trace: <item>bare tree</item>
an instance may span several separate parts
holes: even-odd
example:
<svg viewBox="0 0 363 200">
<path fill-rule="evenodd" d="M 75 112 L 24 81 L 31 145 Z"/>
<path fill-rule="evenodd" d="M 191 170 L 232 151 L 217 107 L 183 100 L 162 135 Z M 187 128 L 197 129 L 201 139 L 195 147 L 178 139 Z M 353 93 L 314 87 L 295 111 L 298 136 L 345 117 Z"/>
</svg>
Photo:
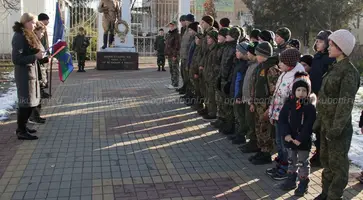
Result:
<svg viewBox="0 0 363 200">
<path fill-rule="evenodd" d="M 1 6 L 2 7 L 6 10 L 5 11 L 9 12 L 14 11 L 18 11 L 20 8 L 20 0 L 0 0 Z"/>
</svg>

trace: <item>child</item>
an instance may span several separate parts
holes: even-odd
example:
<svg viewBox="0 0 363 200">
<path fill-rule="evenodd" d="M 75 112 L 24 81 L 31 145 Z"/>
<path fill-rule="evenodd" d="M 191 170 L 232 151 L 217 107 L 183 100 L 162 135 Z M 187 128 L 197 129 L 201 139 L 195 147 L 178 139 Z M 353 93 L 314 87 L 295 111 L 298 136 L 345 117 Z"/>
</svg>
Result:
<svg viewBox="0 0 363 200">
<path fill-rule="evenodd" d="M 308 72 L 310 75 L 311 68 L 313 57 L 312 55 L 308 54 L 303 56 L 302 56 L 300 60 L 300 65 L 301 63 L 304 67 L 306 72 Z"/>
<path fill-rule="evenodd" d="M 311 137 L 312 133 L 312 128 L 316 118 L 316 109 L 309 99 L 309 95 L 311 91 L 311 84 L 307 72 L 298 72 L 295 76 L 295 80 L 293 86 L 293 95 L 285 104 L 280 113 L 279 122 L 279 127 L 284 136 L 286 146 L 288 149 L 289 160 L 288 173 L 288 177 L 280 187 L 283 190 L 288 191 L 296 188 L 296 179 L 299 178 L 299 183 L 298 187 L 295 191 L 295 196 L 303 196 L 308 191 L 309 177 L 310 173 L 309 154 L 311 149 L 312 141 Z"/>
<path fill-rule="evenodd" d="M 83 27 L 81 27 L 77 30 L 79 31 L 73 42 L 73 50 L 77 53 L 78 67 L 79 68 L 77 72 L 87 72 L 84 70 L 86 57 L 87 48 L 90 44 L 89 40 L 90 39 L 85 36 L 86 33 Z"/>
<path fill-rule="evenodd" d="M 277 44 L 277 49 L 276 53 L 280 53 L 287 49 L 288 42 L 290 41 L 291 37 L 291 30 L 286 27 L 282 27 L 277 30 L 275 36 L 276 34 L 275 40 Z"/>
<path fill-rule="evenodd" d="M 271 153 L 273 149 L 273 140 L 269 131 L 268 132 L 269 126 L 268 114 L 269 102 L 270 98 L 272 97 L 275 90 L 276 83 L 280 74 L 280 73 L 277 67 L 278 60 L 276 56 L 272 57 L 273 53 L 273 48 L 269 42 L 264 41 L 259 44 L 256 48 L 256 54 L 257 60 L 259 64 L 256 70 L 255 76 L 253 93 L 251 106 L 250 107 L 251 112 L 255 112 L 256 132 L 258 146 L 262 152 L 257 152 L 255 155 L 250 157 L 249 160 L 252 164 L 261 165 L 271 163 Z"/>
<path fill-rule="evenodd" d="M 154 47 L 155 52 L 156 50 L 157 56 L 157 62 L 158 70 L 156 71 L 160 71 L 160 68 L 162 68 L 162 71 L 166 71 L 164 67 L 165 67 L 165 51 L 164 53 L 165 47 L 165 42 L 164 31 L 161 27 L 161 29 L 159 29 L 159 33 L 155 40 Z"/>
<path fill-rule="evenodd" d="M 249 44 L 247 42 L 243 42 L 236 45 L 236 58 L 233 75 L 232 74 L 231 94 L 233 94 L 234 103 L 233 107 L 235 119 L 236 126 L 235 131 L 235 137 L 231 138 L 232 140 L 232 144 L 242 144 L 246 143 L 246 137 L 245 139 L 246 133 L 248 128 L 246 122 L 245 109 L 245 105 L 242 101 L 242 89 L 244 80 L 248 66 L 248 57 L 247 53 Z"/>
<path fill-rule="evenodd" d="M 282 72 L 277 82 L 272 101 L 269 107 L 269 115 L 270 123 L 275 126 L 275 140 L 277 148 L 278 154 L 275 160 L 277 164 L 276 168 L 270 168 L 266 170 L 266 173 L 276 180 L 282 180 L 287 178 L 286 173 L 288 164 L 286 147 L 285 149 L 284 144 L 284 137 L 279 130 L 279 125 L 278 123 L 280 111 L 288 97 L 291 95 L 292 90 L 292 86 L 295 76 L 296 72 L 300 71 L 304 71 L 304 67 L 299 63 L 301 54 L 297 49 L 291 48 L 287 49 L 280 54 L 280 60 L 279 67 Z"/>
</svg>

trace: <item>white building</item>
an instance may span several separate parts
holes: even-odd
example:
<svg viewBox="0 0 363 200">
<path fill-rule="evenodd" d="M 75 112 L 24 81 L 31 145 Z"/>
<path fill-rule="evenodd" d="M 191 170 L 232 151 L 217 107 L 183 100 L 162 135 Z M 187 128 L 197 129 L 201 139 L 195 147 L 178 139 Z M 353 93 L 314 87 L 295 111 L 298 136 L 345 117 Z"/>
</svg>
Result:
<svg viewBox="0 0 363 200">
<path fill-rule="evenodd" d="M 57 0 L 20 0 L 19 11 L 12 11 L 11 10 L 9 14 L 1 5 L 0 8 L 0 14 L 2 14 L 0 24 L 0 58 L 6 58 L 10 56 L 11 50 L 11 42 L 13 34 L 12 26 L 13 26 L 15 21 L 19 21 L 22 14 L 26 12 L 29 12 L 37 15 L 41 13 L 46 13 L 50 18 L 50 22 L 47 28 L 48 33 L 49 37 L 49 41 L 52 41 L 53 29 L 55 14 L 56 4 Z M 66 28 L 69 23 L 69 6 L 71 6 L 70 0 L 59 0 L 63 19 L 66 26 Z"/>
</svg>

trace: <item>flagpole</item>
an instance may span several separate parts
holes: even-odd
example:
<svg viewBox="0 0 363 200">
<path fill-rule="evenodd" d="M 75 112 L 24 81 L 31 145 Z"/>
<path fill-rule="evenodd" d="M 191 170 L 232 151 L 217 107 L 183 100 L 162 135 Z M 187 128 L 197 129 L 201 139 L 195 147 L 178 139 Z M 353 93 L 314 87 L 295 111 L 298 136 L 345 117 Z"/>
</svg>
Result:
<svg viewBox="0 0 363 200">
<path fill-rule="evenodd" d="M 52 96 L 52 71 L 53 61 L 53 57 L 51 57 L 50 60 L 50 79 L 49 90 L 49 94 L 51 98 Z"/>
</svg>

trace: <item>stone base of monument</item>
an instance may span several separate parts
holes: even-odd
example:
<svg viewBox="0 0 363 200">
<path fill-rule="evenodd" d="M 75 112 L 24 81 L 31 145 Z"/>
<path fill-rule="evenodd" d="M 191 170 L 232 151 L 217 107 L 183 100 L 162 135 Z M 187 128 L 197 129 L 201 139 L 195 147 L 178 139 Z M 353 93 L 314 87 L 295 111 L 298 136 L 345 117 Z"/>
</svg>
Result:
<svg viewBox="0 0 363 200">
<path fill-rule="evenodd" d="M 116 50 L 115 48 L 107 48 L 105 49 L 97 52 L 97 64 L 96 69 L 99 70 L 138 70 L 139 68 L 139 57 L 138 53 L 131 49 L 122 49 L 122 51 L 119 49 Z"/>
</svg>

